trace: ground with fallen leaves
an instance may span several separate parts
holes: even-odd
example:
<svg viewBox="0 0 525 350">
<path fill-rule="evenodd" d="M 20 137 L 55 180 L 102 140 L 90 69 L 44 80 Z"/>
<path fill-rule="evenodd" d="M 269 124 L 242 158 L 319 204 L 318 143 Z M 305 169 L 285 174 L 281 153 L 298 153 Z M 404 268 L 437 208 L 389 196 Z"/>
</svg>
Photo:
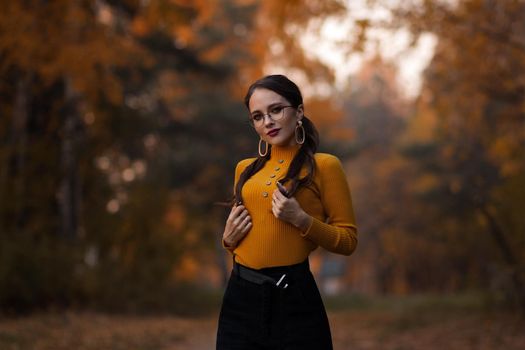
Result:
<svg viewBox="0 0 525 350">
<path fill-rule="evenodd" d="M 423 349 L 432 350 L 474 349 L 478 350 L 501 349 L 525 349 L 525 318 L 509 312 L 454 302 L 436 302 L 437 298 L 412 300 L 368 304 L 348 302 L 344 300 L 328 301 L 329 317 L 333 334 L 334 346 L 336 350 L 350 349 L 355 350 L 375 349 L 398 350 Z M 0 317 L 0 350 L 32 349 L 37 350 L 99 350 L 103 349 L 178 350 L 209 350 L 214 349 L 217 312 L 213 311 L 207 316 L 194 317 L 164 316 L 111 315 L 91 312 L 49 312 L 20 317 Z"/>
</svg>

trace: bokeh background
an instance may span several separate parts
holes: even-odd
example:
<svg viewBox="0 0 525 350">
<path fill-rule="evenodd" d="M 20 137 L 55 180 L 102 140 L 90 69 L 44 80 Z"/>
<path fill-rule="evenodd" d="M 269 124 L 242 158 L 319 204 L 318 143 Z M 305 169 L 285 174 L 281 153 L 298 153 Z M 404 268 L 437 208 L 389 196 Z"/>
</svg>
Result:
<svg viewBox="0 0 525 350">
<path fill-rule="evenodd" d="M 21 0 L 1 2 L 0 18 L 0 349 L 121 349 L 212 349 L 216 316 L 232 259 L 219 244 L 229 209 L 217 204 L 231 198 L 235 163 L 257 153 L 257 136 L 249 125 L 242 97 L 251 82 L 265 74 L 282 73 L 298 83 L 304 92 L 306 113 L 321 131 L 321 151 L 336 154 L 346 167 L 359 227 L 359 247 L 351 258 L 315 251 L 311 263 L 328 306 L 337 349 L 429 349 L 447 338 L 449 349 L 517 349 L 525 345 L 523 316 L 525 312 L 525 18 L 524 0 L 387 1 L 371 0 Z"/>
</svg>

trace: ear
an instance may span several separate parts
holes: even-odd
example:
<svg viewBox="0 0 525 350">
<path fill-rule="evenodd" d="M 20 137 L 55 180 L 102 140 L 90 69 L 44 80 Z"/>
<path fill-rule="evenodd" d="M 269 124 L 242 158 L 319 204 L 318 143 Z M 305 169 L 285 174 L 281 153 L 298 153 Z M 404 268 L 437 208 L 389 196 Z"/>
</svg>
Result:
<svg viewBox="0 0 525 350">
<path fill-rule="evenodd" d="M 297 120 L 301 120 L 304 116 L 304 108 L 303 104 L 301 104 L 297 107 L 296 112 Z"/>
</svg>

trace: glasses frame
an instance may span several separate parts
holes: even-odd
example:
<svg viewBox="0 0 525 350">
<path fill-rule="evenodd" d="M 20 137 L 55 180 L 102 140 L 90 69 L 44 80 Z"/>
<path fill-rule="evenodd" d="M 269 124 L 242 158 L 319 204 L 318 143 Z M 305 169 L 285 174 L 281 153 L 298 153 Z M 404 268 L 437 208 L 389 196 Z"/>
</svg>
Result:
<svg viewBox="0 0 525 350">
<path fill-rule="evenodd" d="M 284 105 L 286 106 L 279 105 L 275 105 L 277 106 L 273 106 L 269 109 L 277 108 L 275 107 L 280 107 L 282 108 L 280 112 L 275 116 L 270 112 L 264 113 L 261 116 L 262 118 L 260 122 L 262 124 L 256 126 L 256 122 L 254 120 L 253 116 L 250 115 L 249 120 L 250 125 L 255 128 L 264 125 L 267 116 L 273 121 L 278 121 L 282 119 L 283 119 L 284 115 L 285 109 L 291 107 L 291 108 L 295 108 L 294 106 L 290 105 Z"/>
</svg>

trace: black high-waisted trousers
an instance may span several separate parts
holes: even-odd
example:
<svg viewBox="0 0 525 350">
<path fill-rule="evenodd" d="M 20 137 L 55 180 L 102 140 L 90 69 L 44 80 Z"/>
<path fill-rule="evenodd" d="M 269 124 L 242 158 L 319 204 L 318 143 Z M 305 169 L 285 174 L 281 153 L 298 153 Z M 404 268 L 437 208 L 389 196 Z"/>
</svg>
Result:
<svg viewBox="0 0 525 350">
<path fill-rule="evenodd" d="M 256 350 L 260 349 L 277 350 L 305 350 L 309 349 L 322 350 L 332 350 L 332 343 L 329 325 L 325 309 L 316 284 L 309 268 L 308 260 L 300 264 L 254 270 L 271 277 L 275 280 L 279 280 L 283 274 L 287 274 L 283 282 L 288 284 L 287 288 L 278 287 L 271 283 L 257 284 L 239 277 L 234 266 L 224 297 L 218 323 L 217 342 L 216 350 Z"/>
</svg>

